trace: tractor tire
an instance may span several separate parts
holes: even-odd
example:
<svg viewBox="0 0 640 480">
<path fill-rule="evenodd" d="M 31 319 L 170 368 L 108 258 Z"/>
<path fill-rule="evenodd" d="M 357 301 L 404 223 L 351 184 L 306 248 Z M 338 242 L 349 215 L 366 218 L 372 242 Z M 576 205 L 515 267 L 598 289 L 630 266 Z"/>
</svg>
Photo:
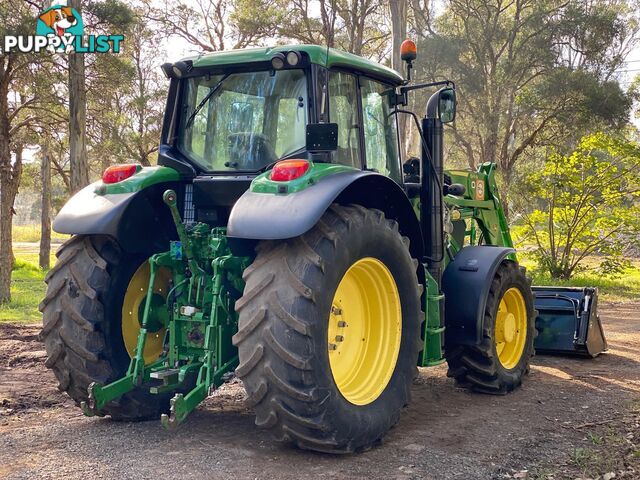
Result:
<svg viewBox="0 0 640 480">
<path fill-rule="evenodd" d="M 53 370 L 59 384 L 59 390 L 67 393 L 78 405 L 88 398 L 87 389 L 90 383 L 95 382 L 104 385 L 124 376 L 130 360 L 123 341 L 121 326 L 123 300 L 130 278 L 146 258 L 124 254 L 115 242 L 103 236 L 88 236 L 76 235 L 62 245 L 56 254 L 58 258 L 56 265 L 46 274 L 45 281 L 48 285 L 46 296 L 38 307 L 43 314 L 43 327 L 39 338 L 44 341 L 48 357 L 44 365 Z M 142 389 L 137 389 L 106 405 L 101 413 L 109 414 L 113 420 L 133 421 L 154 418 L 169 410 L 169 395 L 153 395 Z"/>
<path fill-rule="evenodd" d="M 537 333 L 535 327 L 535 312 L 530 279 L 526 276 L 524 267 L 519 267 L 516 262 L 508 261 L 501 264 L 492 280 L 486 304 L 482 328 L 483 336 L 481 343 L 477 346 L 461 345 L 445 345 L 445 355 L 448 365 L 448 376 L 454 378 L 459 384 L 477 392 L 500 395 L 506 394 L 520 386 L 523 378 L 529 371 L 530 360 L 534 353 L 533 341 Z M 509 321 L 502 321 L 510 314 L 514 316 L 510 326 L 506 326 Z M 515 305 L 514 312 L 510 311 L 506 304 Z"/>
<path fill-rule="evenodd" d="M 235 303 L 239 316 L 239 328 L 232 341 L 239 349 L 239 365 L 235 372 L 243 381 L 248 396 L 247 405 L 255 410 L 257 426 L 271 430 L 277 440 L 295 444 L 299 448 L 332 453 L 347 453 L 366 450 L 377 444 L 399 418 L 401 411 L 410 401 L 410 388 L 417 371 L 417 358 L 422 345 L 420 334 L 424 316 L 420 307 L 420 288 L 417 273 L 418 262 L 409 254 L 409 240 L 399 233 L 397 221 L 387 219 L 382 212 L 357 205 L 341 206 L 333 204 L 311 231 L 299 237 L 284 241 L 263 241 L 257 246 L 257 258 L 243 273 L 246 284 L 243 296 Z M 350 361 L 340 360 L 351 355 Z"/>
</svg>

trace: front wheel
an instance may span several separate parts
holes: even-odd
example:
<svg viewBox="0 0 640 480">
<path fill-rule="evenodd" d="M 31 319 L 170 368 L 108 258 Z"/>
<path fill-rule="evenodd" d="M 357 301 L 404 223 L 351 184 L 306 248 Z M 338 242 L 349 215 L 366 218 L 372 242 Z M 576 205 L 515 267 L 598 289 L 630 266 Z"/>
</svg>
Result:
<svg viewBox="0 0 640 480">
<path fill-rule="evenodd" d="M 526 276 L 524 268 L 512 261 L 506 261 L 501 264 L 492 280 L 488 294 L 483 318 L 482 333 L 483 337 L 478 345 L 446 345 L 445 356 L 449 366 L 448 375 L 461 384 L 479 392 L 493 394 L 505 394 L 520 386 L 524 375 L 528 373 L 530 360 L 534 353 L 533 341 L 536 334 L 535 325 L 535 313 L 530 281 Z"/>
<path fill-rule="evenodd" d="M 302 448 L 333 453 L 346 453 L 370 448 L 398 421 L 401 410 L 409 401 L 411 383 L 416 371 L 422 319 L 416 261 L 410 257 L 408 240 L 400 235 L 396 221 L 386 219 L 382 212 L 355 205 L 348 207 L 333 205 L 311 231 L 292 240 L 260 243 L 255 261 L 244 273 L 246 284 L 244 295 L 235 305 L 239 315 L 239 328 L 233 340 L 239 348 L 240 364 L 235 372 L 243 380 L 248 396 L 248 404 L 255 409 L 257 426 L 273 430 L 278 440 L 293 442 Z"/>
</svg>

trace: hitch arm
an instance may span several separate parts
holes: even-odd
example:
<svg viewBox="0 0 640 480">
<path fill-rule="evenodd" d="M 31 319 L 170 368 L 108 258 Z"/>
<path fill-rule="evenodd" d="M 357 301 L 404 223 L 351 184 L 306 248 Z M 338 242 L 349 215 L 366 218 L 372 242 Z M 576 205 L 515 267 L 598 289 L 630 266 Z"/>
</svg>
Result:
<svg viewBox="0 0 640 480">
<path fill-rule="evenodd" d="M 177 196 L 174 190 L 169 189 L 164 192 L 163 196 L 163 200 L 170 210 L 177 232 L 179 238 L 191 272 L 195 273 L 201 270 L 194 258 L 192 246 L 177 208 Z"/>
<path fill-rule="evenodd" d="M 162 365 L 162 359 L 151 365 L 145 367 L 144 358 L 144 350 L 146 343 L 148 321 L 157 270 L 159 266 L 166 264 L 171 259 L 167 253 L 153 255 L 149 260 L 150 270 L 150 277 L 142 320 L 141 327 L 138 334 L 137 343 L 135 354 L 131 360 L 126 374 L 123 378 L 104 386 L 94 382 L 88 386 L 88 400 L 81 402 L 81 407 L 85 415 L 92 416 L 99 414 L 100 410 L 109 402 L 134 389 L 150 379 L 150 375 L 153 369 Z"/>
</svg>

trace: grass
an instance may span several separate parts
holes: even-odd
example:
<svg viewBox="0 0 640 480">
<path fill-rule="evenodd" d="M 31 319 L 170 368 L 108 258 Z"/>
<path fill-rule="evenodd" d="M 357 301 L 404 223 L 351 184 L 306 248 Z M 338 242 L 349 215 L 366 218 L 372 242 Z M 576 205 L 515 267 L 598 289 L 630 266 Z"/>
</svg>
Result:
<svg viewBox="0 0 640 480">
<path fill-rule="evenodd" d="M 580 448 L 576 448 L 570 453 L 569 457 L 570 463 L 574 465 L 582 474 L 590 478 L 599 477 L 608 472 L 615 472 L 624 468 L 624 460 L 628 446 L 621 431 L 611 430 L 604 435 L 594 434 L 594 436 L 600 440 L 596 443 L 592 441 L 594 447 Z"/>
<path fill-rule="evenodd" d="M 619 301 L 640 300 L 640 260 L 633 260 L 631 267 L 626 269 L 620 276 L 613 278 L 601 275 L 590 269 L 595 268 L 599 261 L 596 257 L 586 258 L 585 266 L 591 270 L 576 274 L 569 280 L 560 280 L 551 278 L 547 273 L 536 270 L 536 262 L 524 253 L 519 253 L 518 257 L 521 264 L 527 267 L 529 273 L 532 277 L 534 285 L 549 286 L 565 286 L 586 287 L 584 286 L 598 287 L 602 301 Z"/>
<path fill-rule="evenodd" d="M 604 441 L 604 437 L 594 432 L 589 432 L 587 433 L 587 437 L 591 442 L 591 443 L 595 445 L 599 445 L 603 443 Z"/>
<path fill-rule="evenodd" d="M 44 283 L 44 277 L 46 272 L 39 268 L 37 263 L 32 263 L 21 258 L 16 254 L 16 264 L 14 268 L 12 276 L 11 293 L 12 299 L 10 303 L 4 305 L 0 305 L 0 322 L 34 323 L 40 321 L 41 315 L 38 310 L 38 306 L 45 294 L 46 285 Z"/>
<path fill-rule="evenodd" d="M 14 225 L 12 229 L 13 242 L 25 242 L 36 243 L 40 241 L 40 231 L 41 233 L 40 225 Z M 53 231 L 52 230 L 51 235 L 52 242 L 56 243 L 60 243 L 68 239 L 71 236 L 64 234 L 60 234 Z"/>
<path fill-rule="evenodd" d="M 14 254 L 16 258 L 16 264 L 12 273 L 11 294 L 12 302 L 0 306 L 0 322 L 32 323 L 41 321 L 41 315 L 37 308 L 45 294 L 46 288 L 44 281 L 46 271 L 39 268 L 39 247 L 35 245 L 14 245 Z M 57 246 L 52 246 L 50 265 L 54 265 Z"/>
<path fill-rule="evenodd" d="M 611 478 L 612 473 L 621 472 L 623 477 L 626 472 L 638 471 L 640 464 L 640 449 L 629 439 L 633 439 L 636 433 L 640 410 L 640 400 L 634 400 L 628 406 L 628 411 L 616 416 L 613 422 L 605 427 L 598 427 L 591 431 L 586 432 L 586 437 L 583 445 L 577 445 L 567 453 L 567 462 L 559 462 L 555 460 L 551 463 L 547 461 L 539 465 L 534 465 L 531 469 L 531 478 L 537 480 L 548 480 L 552 478 L 603 478 L 606 473 Z"/>
</svg>

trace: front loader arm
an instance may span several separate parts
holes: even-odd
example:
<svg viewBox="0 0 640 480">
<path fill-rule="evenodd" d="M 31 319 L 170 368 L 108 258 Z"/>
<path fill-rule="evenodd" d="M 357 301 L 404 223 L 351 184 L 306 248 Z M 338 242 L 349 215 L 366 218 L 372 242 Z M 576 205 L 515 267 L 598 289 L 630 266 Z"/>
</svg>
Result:
<svg viewBox="0 0 640 480">
<path fill-rule="evenodd" d="M 476 229 L 480 230 L 484 244 L 513 248 L 513 244 L 505 214 L 503 209 L 495 179 L 495 172 L 496 164 L 487 162 L 481 165 L 476 172 L 464 170 L 453 170 L 445 172 L 450 176 L 452 183 L 461 184 L 464 188 L 464 193 L 460 196 L 448 195 L 444 197 L 445 204 L 449 207 L 451 221 L 457 221 L 472 220 L 469 230 L 465 228 L 465 237 L 468 237 L 469 244 L 473 245 L 479 242 Z M 456 252 L 461 249 L 463 245 L 459 238 L 453 241 Z"/>
</svg>

